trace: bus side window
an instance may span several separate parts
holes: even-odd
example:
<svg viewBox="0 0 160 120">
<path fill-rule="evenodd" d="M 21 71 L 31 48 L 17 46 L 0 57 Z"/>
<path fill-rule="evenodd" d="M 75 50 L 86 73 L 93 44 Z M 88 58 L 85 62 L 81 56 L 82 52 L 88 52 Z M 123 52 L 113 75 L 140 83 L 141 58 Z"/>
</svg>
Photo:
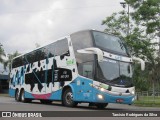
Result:
<svg viewBox="0 0 160 120">
<path fill-rule="evenodd" d="M 12 67 L 15 68 L 23 65 L 22 57 L 17 57 L 19 58 L 16 58 L 13 60 Z"/>
<path fill-rule="evenodd" d="M 68 40 L 67 39 L 63 39 L 61 40 L 60 40 L 56 42 L 55 51 L 55 55 L 59 56 L 65 54 L 69 49 L 68 44 Z"/>
</svg>

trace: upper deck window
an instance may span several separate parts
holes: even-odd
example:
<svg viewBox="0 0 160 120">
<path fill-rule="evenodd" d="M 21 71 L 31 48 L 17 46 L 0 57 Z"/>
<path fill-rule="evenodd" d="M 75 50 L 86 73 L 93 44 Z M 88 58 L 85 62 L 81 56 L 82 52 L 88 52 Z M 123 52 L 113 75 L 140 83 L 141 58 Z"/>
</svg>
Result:
<svg viewBox="0 0 160 120">
<path fill-rule="evenodd" d="M 123 55 L 127 55 L 128 56 L 127 50 L 125 46 L 125 45 L 121 39 L 115 36 L 107 34 L 101 32 L 93 31 L 93 35 L 95 42 L 96 47 L 98 47 L 103 50 L 108 51 L 115 52 Z"/>
</svg>

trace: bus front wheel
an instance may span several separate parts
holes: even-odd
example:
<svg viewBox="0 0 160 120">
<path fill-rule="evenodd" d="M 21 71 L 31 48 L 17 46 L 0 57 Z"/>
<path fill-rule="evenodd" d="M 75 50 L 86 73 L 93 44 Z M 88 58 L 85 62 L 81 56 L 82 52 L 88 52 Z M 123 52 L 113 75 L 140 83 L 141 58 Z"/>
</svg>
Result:
<svg viewBox="0 0 160 120">
<path fill-rule="evenodd" d="M 103 109 L 109 104 L 107 103 L 99 103 L 95 105 L 98 109 Z"/>
<path fill-rule="evenodd" d="M 69 89 L 65 90 L 65 92 L 63 94 L 62 101 L 63 105 L 64 105 L 68 107 L 73 107 L 77 106 L 78 103 L 74 102 L 73 99 L 73 94 L 71 89 Z"/>
</svg>

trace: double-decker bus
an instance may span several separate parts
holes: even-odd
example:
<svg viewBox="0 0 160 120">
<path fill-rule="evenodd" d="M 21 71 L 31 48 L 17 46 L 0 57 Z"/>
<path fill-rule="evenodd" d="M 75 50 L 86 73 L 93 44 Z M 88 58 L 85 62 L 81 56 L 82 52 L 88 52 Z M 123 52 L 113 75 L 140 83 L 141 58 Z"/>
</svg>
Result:
<svg viewBox="0 0 160 120">
<path fill-rule="evenodd" d="M 97 106 L 97 108 L 104 108 L 110 103 L 132 104 L 135 99 L 135 88 L 133 84 L 132 75 L 133 75 L 132 68 L 132 64 L 134 60 L 141 62 L 141 67 L 143 70 L 145 65 L 143 60 L 136 58 L 131 57 L 129 53 L 125 43 L 119 38 L 115 36 L 102 32 L 94 30 L 84 30 L 72 34 L 56 41 L 52 43 L 36 49 L 29 52 L 25 54 L 19 56 L 13 59 L 11 68 L 9 88 L 9 96 L 14 97 L 16 101 L 26 102 L 30 102 L 33 100 L 39 100 L 43 103 L 50 103 L 55 100 L 62 101 L 63 105 L 71 107 L 75 106 L 79 103 L 88 103 L 91 105 Z"/>
</svg>

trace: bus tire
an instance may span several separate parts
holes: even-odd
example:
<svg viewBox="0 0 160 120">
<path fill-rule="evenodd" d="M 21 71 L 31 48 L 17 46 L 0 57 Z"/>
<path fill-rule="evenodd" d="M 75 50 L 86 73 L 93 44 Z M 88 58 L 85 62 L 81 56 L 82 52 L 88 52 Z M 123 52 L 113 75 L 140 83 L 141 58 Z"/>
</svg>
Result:
<svg viewBox="0 0 160 120">
<path fill-rule="evenodd" d="M 24 90 L 21 90 L 20 95 L 20 101 L 26 103 L 28 103 L 32 101 L 31 99 L 25 98 L 25 94 L 24 96 L 25 92 Z"/>
<path fill-rule="evenodd" d="M 20 96 L 18 88 L 15 93 L 15 99 L 18 103 L 20 100 Z"/>
<path fill-rule="evenodd" d="M 97 103 L 95 106 L 99 109 L 103 109 L 109 104 L 107 103 Z"/>
<path fill-rule="evenodd" d="M 73 100 L 73 94 L 71 89 L 66 89 L 68 90 L 65 90 L 64 94 L 63 92 L 62 103 L 63 105 L 69 107 L 73 107 L 77 106 L 78 103 L 74 101 Z"/>
</svg>

